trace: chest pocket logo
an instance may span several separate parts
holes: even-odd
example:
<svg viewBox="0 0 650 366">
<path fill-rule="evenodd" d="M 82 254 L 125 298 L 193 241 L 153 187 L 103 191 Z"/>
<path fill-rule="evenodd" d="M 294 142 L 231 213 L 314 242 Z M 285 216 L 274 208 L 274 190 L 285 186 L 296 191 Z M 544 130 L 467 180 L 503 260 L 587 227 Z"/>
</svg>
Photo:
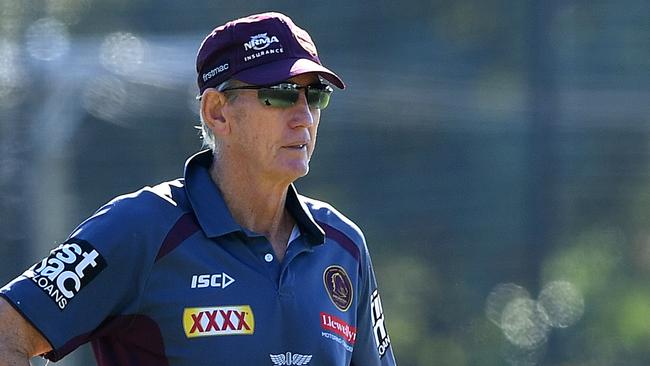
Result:
<svg viewBox="0 0 650 366">
<path fill-rule="evenodd" d="M 324 272 L 323 277 L 325 289 L 334 305 L 340 310 L 344 312 L 348 310 L 352 302 L 354 296 L 354 292 L 351 281 L 345 269 L 339 266 L 334 265 L 327 268 Z"/>
</svg>

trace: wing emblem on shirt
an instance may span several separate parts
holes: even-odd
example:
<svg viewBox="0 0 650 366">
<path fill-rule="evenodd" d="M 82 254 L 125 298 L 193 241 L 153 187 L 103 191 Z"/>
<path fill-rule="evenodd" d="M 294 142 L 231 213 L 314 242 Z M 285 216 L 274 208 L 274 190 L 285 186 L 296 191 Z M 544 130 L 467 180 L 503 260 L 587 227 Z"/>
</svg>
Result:
<svg viewBox="0 0 650 366">
<path fill-rule="evenodd" d="M 311 360 L 313 356 L 311 355 L 304 355 L 295 353 L 287 352 L 288 353 L 275 355 L 270 353 L 270 358 L 274 365 L 278 366 L 287 365 L 308 365 Z"/>
</svg>

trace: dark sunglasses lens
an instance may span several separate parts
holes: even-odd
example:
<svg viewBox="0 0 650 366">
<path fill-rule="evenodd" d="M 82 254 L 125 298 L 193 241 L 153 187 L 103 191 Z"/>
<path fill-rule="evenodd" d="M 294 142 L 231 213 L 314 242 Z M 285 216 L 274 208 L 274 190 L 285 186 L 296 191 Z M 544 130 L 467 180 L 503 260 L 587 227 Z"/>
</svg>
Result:
<svg viewBox="0 0 650 366">
<path fill-rule="evenodd" d="M 307 89 L 307 99 L 309 106 L 313 108 L 324 109 L 328 106 L 332 90 L 331 88 L 327 87 L 322 88 L 318 87 L 311 87 Z"/>
<path fill-rule="evenodd" d="M 258 90 L 258 98 L 262 104 L 273 107 L 286 108 L 291 106 L 295 104 L 298 99 L 299 94 L 302 90 L 294 89 L 285 90 L 281 89 L 271 89 L 266 88 Z"/>
</svg>

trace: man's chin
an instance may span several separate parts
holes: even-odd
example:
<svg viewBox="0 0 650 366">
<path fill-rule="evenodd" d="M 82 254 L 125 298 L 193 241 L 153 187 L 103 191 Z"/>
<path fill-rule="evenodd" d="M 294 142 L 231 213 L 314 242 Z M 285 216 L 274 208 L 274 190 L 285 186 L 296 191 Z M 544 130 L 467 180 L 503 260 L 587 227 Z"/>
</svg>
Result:
<svg viewBox="0 0 650 366">
<path fill-rule="evenodd" d="M 294 181 L 298 179 L 307 175 L 309 171 L 309 166 L 308 164 L 306 165 L 298 165 L 286 167 L 284 171 L 284 175 L 286 176 L 287 180 Z"/>
</svg>

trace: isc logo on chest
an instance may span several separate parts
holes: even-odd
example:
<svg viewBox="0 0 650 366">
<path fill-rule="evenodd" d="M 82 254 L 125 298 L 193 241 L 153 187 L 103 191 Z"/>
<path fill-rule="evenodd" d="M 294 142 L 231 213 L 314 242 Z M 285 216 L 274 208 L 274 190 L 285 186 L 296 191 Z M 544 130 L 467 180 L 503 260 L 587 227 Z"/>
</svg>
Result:
<svg viewBox="0 0 650 366">
<path fill-rule="evenodd" d="M 192 276 L 191 287 L 192 289 L 197 288 L 205 288 L 209 287 L 220 288 L 225 288 L 235 282 L 235 279 L 230 276 L 227 273 L 223 272 L 216 274 L 208 274 L 194 275 Z"/>
<path fill-rule="evenodd" d="M 206 336 L 229 335 L 249 335 L 253 334 L 255 325 L 253 312 L 249 305 L 241 305 L 239 306 L 207 307 L 201 308 L 185 308 L 183 315 L 183 324 L 185 335 L 190 338 Z"/>
</svg>

